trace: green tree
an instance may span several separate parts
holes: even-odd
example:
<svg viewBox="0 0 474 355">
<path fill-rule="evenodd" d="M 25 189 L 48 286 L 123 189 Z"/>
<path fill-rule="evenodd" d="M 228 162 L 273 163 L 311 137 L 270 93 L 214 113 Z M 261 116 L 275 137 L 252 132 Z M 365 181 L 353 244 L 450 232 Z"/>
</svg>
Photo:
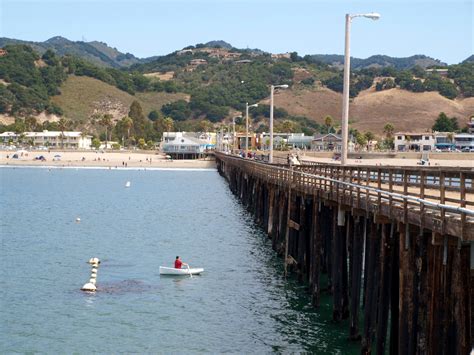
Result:
<svg viewBox="0 0 474 355">
<path fill-rule="evenodd" d="M 174 123 L 173 119 L 171 117 L 167 117 L 163 119 L 163 122 L 169 137 L 169 133 L 173 127 Z"/>
<path fill-rule="evenodd" d="M 327 128 L 327 133 L 329 133 L 332 126 L 333 120 L 333 118 L 329 115 L 327 115 L 324 120 L 325 125 Z"/>
<path fill-rule="evenodd" d="M 457 121 L 457 118 L 454 117 L 450 118 L 443 112 L 441 112 L 435 122 L 435 123 L 432 128 L 433 131 L 444 132 L 454 132 L 460 129 Z"/>
<path fill-rule="evenodd" d="M 110 129 L 113 125 L 113 120 L 112 122 L 113 116 L 110 114 L 104 114 L 100 121 L 100 125 L 104 127 L 105 129 L 105 147 L 107 150 L 108 144 L 108 135 L 109 127 Z"/>
<path fill-rule="evenodd" d="M 127 132 L 127 139 L 131 138 L 130 137 L 130 129 L 131 129 L 133 125 L 133 121 L 130 117 L 126 116 L 127 117 L 123 117 L 122 120 L 123 125 Z"/>
<path fill-rule="evenodd" d="M 208 132 L 212 129 L 213 125 L 209 120 L 202 120 L 199 122 L 198 129 L 201 132 Z"/>
<path fill-rule="evenodd" d="M 154 110 L 153 110 L 149 113 L 148 117 L 151 121 L 155 121 L 159 118 L 159 114 L 158 111 Z"/>
<path fill-rule="evenodd" d="M 357 131 L 355 135 L 356 141 L 359 146 L 365 146 L 367 143 L 367 138 L 361 133 Z"/>
<path fill-rule="evenodd" d="M 139 138 L 138 143 L 139 148 L 141 149 L 145 149 L 146 147 L 146 143 L 144 138 Z"/>
<path fill-rule="evenodd" d="M 93 138 L 92 142 L 91 143 L 92 148 L 97 149 L 99 149 L 101 144 L 100 140 L 97 138 Z"/>
<path fill-rule="evenodd" d="M 58 127 L 61 132 L 60 138 L 61 140 L 61 147 L 63 150 L 64 146 L 64 137 L 65 139 L 64 130 L 65 132 L 68 128 L 70 124 L 70 122 L 64 118 L 61 118 L 58 122 Z"/>
<path fill-rule="evenodd" d="M 375 139 L 375 135 L 370 131 L 366 131 L 364 135 L 367 141 L 369 142 L 374 140 Z"/>
<path fill-rule="evenodd" d="M 292 121 L 288 120 L 284 120 L 281 124 L 279 128 L 282 132 L 287 133 L 291 133 L 295 131 L 295 123 Z"/>
<path fill-rule="evenodd" d="M 387 138 L 391 138 L 393 136 L 394 130 L 394 126 L 390 123 L 388 123 L 384 125 L 383 133 L 384 132 Z"/>
<path fill-rule="evenodd" d="M 130 110 L 128 116 L 132 119 L 133 123 L 133 128 L 134 136 L 139 137 L 144 137 L 145 133 L 146 118 L 145 117 L 143 113 L 143 110 L 141 106 L 138 101 L 134 100 L 130 106 Z"/>
</svg>

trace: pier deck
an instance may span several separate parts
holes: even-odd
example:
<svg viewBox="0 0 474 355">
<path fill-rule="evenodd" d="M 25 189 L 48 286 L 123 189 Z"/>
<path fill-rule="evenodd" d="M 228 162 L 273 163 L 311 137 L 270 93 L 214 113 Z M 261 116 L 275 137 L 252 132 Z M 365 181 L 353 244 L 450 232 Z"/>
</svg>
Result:
<svg viewBox="0 0 474 355">
<path fill-rule="evenodd" d="M 292 167 L 276 164 L 271 165 L 216 152 L 216 161 L 219 172 L 228 180 L 231 189 L 254 214 L 256 220 L 268 233 L 275 251 L 284 257 L 285 272 L 295 273 L 300 280 L 308 283 L 314 305 L 319 306 L 320 292 L 329 292 L 333 298 L 333 321 L 350 318 L 349 338 L 360 342 L 363 354 L 382 353 L 388 349 L 391 354 L 452 353 L 468 354 L 472 347 L 472 331 L 474 300 L 474 170 L 469 168 L 352 166 L 317 163 Z M 326 285 L 321 284 L 319 276 L 326 272 L 328 281 Z M 364 319 L 363 329 L 359 329 L 359 317 Z"/>
</svg>

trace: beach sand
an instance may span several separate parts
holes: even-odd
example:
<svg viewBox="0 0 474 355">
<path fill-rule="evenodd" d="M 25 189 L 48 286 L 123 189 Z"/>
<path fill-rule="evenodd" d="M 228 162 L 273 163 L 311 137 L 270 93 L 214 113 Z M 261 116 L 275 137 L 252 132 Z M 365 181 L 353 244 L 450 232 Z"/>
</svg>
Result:
<svg viewBox="0 0 474 355">
<path fill-rule="evenodd" d="M 51 150 L 50 152 L 46 151 L 30 151 L 26 152 L 6 151 L 0 151 L 0 165 L 4 166 L 65 167 L 88 167 L 131 168 L 152 168 L 181 169 L 216 169 L 215 160 L 167 160 L 163 154 L 158 154 L 154 151 L 146 152 L 124 152 L 106 151 L 102 152 L 92 151 L 67 151 Z M 46 160 L 44 161 L 34 159 L 39 156 L 44 156 Z M 13 154 L 18 154 L 18 159 L 12 159 Z M 56 155 L 60 156 L 59 160 L 53 159 Z"/>
<path fill-rule="evenodd" d="M 389 158 L 382 159 L 348 159 L 347 162 L 348 165 L 361 165 L 386 166 L 409 167 L 421 167 L 420 163 L 420 159 L 411 159 Z M 454 159 L 450 160 L 446 159 L 430 159 L 429 164 L 430 167 L 436 167 L 434 166 L 445 167 L 451 167 L 474 168 L 474 160 L 458 160 Z M 330 158 L 301 156 L 302 161 L 310 161 L 324 163 L 337 164 L 341 163 Z"/>
</svg>

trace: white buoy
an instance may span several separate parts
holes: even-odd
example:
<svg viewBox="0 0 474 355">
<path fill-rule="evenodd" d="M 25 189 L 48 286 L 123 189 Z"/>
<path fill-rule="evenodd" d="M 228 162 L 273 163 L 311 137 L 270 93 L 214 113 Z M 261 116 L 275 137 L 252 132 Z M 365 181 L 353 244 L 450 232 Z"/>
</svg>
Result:
<svg viewBox="0 0 474 355">
<path fill-rule="evenodd" d="M 100 263 L 100 261 L 98 258 L 94 257 L 89 259 L 88 263 L 92 265 L 91 275 L 89 281 L 80 289 L 83 291 L 91 292 L 95 292 L 97 289 L 96 284 L 98 267 Z"/>
<path fill-rule="evenodd" d="M 126 188 L 129 188 L 131 186 L 131 182 L 129 181 L 127 181 L 125 185 Z"/>
<path fill-rule="evenodd" d="M 76 223 L 80 223 L 81 220 L 78 216 L 76 219 Z"/>
</svg>

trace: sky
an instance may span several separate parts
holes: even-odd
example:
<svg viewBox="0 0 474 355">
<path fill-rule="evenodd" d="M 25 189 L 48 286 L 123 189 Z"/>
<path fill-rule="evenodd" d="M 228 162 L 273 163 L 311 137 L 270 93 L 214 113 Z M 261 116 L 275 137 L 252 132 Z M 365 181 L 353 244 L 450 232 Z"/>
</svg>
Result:
<svg viewBox="0 0 474 355">
<path fill-rule="evenodd" d="M 0 37 L 37 41 L 43 41 L 54 36 L 62 36 L 72 40 L 99 41 L 104 42 L 122 52 L 129 52 L 138 57 L 164 55 L 187 46 L 214 40 L 223 40 L 238 48 L 258 48 L 271 53 L 297 52 L 301 55 L 310 54 L 344 54 L 344 14 L 375 12 L 381 13 L 381 20 L 375 21 L 364 18 L 353 19 L 351 34 L 351 53 L 353 57 L 364 58 L 377 54 L 401 57 L 424 54 L 450 64 L 458 63 L 473 54 L 473 0 L 376 0 L 368 1 L 346 0 L 138 0 L 48 0 L 0 0 Z"/>
</svg>

